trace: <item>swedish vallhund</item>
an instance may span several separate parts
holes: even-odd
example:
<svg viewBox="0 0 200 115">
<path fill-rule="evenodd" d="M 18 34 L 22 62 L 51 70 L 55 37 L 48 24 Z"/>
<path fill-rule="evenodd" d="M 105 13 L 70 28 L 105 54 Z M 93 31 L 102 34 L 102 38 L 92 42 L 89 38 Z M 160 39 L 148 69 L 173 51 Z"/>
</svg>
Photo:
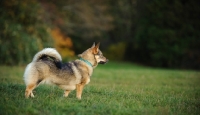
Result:
<svg viewBox="0 0 200 115">
<path fill-rule="evenodd" d="M 104 64 L 108 62 L 108 59 L 105 58 L 99 48 L 100 43 L 99 42 L 96 46 L 94 42 L 91 48 L 88 49 L 81 54 L 78 55 L 79 59 L 66 63 L 62 63 L 62 59 L 59 53 L 53 48 L 46 48 L 36 54 L 33 59 L 31 63 L 28 64 L 25 70 L 24 75 L 24 80 L 26 85 L 25 96 L 27 99 L 29 96 L 34 97 L 32 90 L 33 91 L 40 83 L 54 84 L 58 86 L 64 90 L 64 97 L 67 97 L 70 92 L 71 91 L 76 89 L 76 97 L 81 100 L 81 97 L 84 86 L 90 82 L 90 77 L 92 76 L 93 70 L 98 64 Z"/>
</svg>

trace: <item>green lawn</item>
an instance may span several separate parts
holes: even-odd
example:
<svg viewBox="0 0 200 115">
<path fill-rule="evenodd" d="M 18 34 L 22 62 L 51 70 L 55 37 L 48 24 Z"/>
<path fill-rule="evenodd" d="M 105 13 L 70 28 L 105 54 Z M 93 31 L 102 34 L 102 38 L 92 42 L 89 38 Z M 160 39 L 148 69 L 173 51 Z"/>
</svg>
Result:
<svg viewBox="0 0 200 115">
<path fill-rule="evenodd" d="M 150 115 L 154 114 L 161 115 L 196 115 L 200 114 L 200 72 L 196 71 L 180 70 L 173 70 L 145 67 L 124 63 L 113 63 L 111 62 L 105 65 L 99 65 L 95 70 L 90 82 L 83 91 L 82 100 L 76 100 L 75 91 L 71 92 L 68 98 L 62 97 L 63 91 L 56 86 L 42 85 L 35 89 L 34 94 L 35 94 L 35 98 L 24 99 L 24 94 L 25 86 L 23 82 L 23 74 L 25 67 L 14 66 L 16 67 L 0 66 L 0 83 L 1 81 L 0 90 L 0 115 L 45 115 L 76 115 L 74 114 L 83 115 L 105 115 L 109 114 L 120 115 Z"/>
</svg>

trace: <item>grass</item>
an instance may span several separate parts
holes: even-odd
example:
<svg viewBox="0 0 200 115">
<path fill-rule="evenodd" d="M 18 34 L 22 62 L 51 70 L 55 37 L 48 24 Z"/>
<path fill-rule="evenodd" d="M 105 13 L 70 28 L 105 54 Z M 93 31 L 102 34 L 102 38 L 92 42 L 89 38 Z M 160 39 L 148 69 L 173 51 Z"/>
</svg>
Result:
<svg viewBox="0 0 200 115">
<path fill-rule="evenodd" d="M 55 86 L 41 85 L 34 90 L 35 98 L 25 99 L 24 94 L 25 86 L 22 78 L 25 67 L 14 66 L 16 67 L 0 66 L 0 83 L 1 81 L 0 90 L 0 115 L 48 115 L 105 115 L 110 114 L 119 115 L 123 114 L 124 115 L 157 115 L 195 115 L 200 114 L 200 72 L 189 70 L 174 70 L 144 67 L 126 63 L 113 63 L 111 62 L 106 65 L 100 65 L 96 68 L 89 84 L 84 89 L 82 97 L 82 100 L 76 100 L 75 91 L 71 92 L 68 98 L 62 97 L 63 91 Z"/>
</svg>

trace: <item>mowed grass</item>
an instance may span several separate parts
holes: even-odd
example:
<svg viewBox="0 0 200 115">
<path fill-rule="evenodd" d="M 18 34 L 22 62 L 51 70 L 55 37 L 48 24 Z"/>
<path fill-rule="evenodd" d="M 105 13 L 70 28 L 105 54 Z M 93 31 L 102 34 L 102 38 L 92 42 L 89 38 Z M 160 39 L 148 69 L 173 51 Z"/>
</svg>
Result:
<svg viewBox="0 0 200 115">
<path fill-rule="evenodd" d="M 55 86 L 45 85 L 41 85 L 35 89 L 34 94 L 35 94 L 35 98 L 24 99 L 24 94 L 25 86 L 23 80 L 23 74 L 25 67 L 14 66 L 16 67 L 0 66 L 0 115 L 64 115 L 112 115 L 155 115 L 153 114 L 162 115 L 196 115 L 200 114 L 200 72 L 188 70 L 174 70 L 154 68 L 144 67 L 126 63 L 115 63 L 111 62 L 105 65 L 99 65 L 95 70 L 90 82 L 84 89 L 82 97 L 82 100 L 76 99 L 76 91 L 72 91 L 67 98 L 62 97 L 64 91 Z"/>
</svg>

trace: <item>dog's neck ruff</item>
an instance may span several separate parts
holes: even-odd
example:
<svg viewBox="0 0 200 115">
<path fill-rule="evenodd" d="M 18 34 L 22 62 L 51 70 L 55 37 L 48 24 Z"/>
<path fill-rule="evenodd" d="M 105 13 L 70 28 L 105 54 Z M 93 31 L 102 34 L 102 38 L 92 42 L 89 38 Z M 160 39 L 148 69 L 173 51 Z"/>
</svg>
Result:
<svg viewBox="0 0 200 115">
<path fill-rule="evenodd" d="M 93 67 L 91 63 L 88 61 L 82 58 L 79 59 L 84 62 L 88 65 L 92 67 Z"/>
</svg>

